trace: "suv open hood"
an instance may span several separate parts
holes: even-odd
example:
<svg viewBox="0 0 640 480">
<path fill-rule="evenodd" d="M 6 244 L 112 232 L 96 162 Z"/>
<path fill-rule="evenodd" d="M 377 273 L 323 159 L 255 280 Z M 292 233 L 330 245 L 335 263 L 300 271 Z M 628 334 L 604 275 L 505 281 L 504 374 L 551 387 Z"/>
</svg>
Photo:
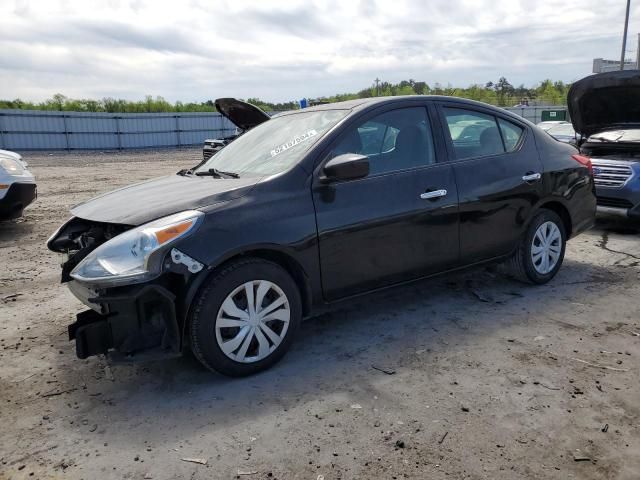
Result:
<svg viewBox="0 0 640 480">
<path fill-rule="evenodd" d="M 215 100 L 215 106 L 218 112 L 227 118 L 242 130 L 248 130 L 270 119 L 269 115 L 256 106 L 233 98 L 220 98 Z"/>
<path fill-rule="evenodd" d="M 174 175 L 159 178 L 132 185 L 100 195 L 73 207 L 70 212 L 75 216 L 87 220 L 136 226 L 158 218 L 185 210 L 191 210 L 240 197 L 248 192 L 260 179 L 256 177 L 245 177 L 237 179 L 215 179 L 211 177 L 203 177 Z"/>
<path fill-rule="evenodd" d="M 605 130 L 617 129 L 636 128 L 640 127 L 640 70 L 627 70 L 598 74 L 589 76 L 572 84 L 568 94 L 568 108 L 572 123 L 577 132 L 587 137 Z"/>
</svg>

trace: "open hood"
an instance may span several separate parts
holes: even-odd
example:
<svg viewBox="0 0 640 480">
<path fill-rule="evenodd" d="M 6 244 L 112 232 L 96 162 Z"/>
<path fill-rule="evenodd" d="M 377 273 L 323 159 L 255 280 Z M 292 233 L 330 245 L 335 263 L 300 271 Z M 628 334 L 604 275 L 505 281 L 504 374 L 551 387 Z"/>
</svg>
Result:
<svg viewBox="0 0 640 480">
<path fill-rule="evenodd" d="M 115 223 L 136 226 L 158 218 L 185 210 L 192 210 L 240 197 L 248 192 L 260 179 L 255 177 L 248 177 L 236 179 L 215 179 L 211 177 L 203 177 L 174 175 L 159 178 L 132 185 L 100 195 L 73 207 L 70 212 L 75 216 L 87 220 L 108 223 Z"/>
<path fill-rule="evenodd" d="M 640 127 L 640 70 L 626 70 L 592 75 L 576 82 L 571 87 L 568 94 L 568 108 L 572 123 L 577 133 L 587 136 L 606 130 L 617 129 L 636 128 Z"/>
<path fill-rule="evenodd" d="M 227 118 L 242 130 L 248 130 L 270 119 L 269 115 L 256 106 L 233 98 L 220 98 L 215 100 L 215 106 L 218 112 Z"/>
</svg>

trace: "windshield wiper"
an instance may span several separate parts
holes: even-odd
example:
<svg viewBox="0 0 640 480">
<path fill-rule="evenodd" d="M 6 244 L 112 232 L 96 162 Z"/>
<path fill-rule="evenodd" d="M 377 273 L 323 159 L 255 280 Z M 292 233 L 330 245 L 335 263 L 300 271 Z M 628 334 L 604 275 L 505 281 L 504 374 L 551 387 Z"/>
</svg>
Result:
<svg viewBox="0 0 640 480">
<path fill-rule="evenodd" d="M 206 171 L 195 172 L 195 176 L 211 176 L 215 178 L 225 178 L 223 177 L 232 178 L 240 178 L 240 174 L 233 172 L 228 172 L 216 169 L 217 168 L 210 168 Z"/>
<path fill-rule="evenodd" d="M 192 175 L 193 173 L 193 169 L 181 169 L 181 170 L 176 173 L 176 174 L 181 176 Z"/>
</svg>

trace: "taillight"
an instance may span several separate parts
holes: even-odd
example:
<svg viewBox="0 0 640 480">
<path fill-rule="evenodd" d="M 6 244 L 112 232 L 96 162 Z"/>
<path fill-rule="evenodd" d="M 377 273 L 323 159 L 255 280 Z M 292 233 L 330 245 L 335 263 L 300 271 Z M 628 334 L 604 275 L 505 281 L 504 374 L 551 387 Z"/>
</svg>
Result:
<svg viewBox="0 0 640 480">
<path fill-rule="evenodd" d="M 593 175 L 593 168 L 592 163 L 590 157 L 588 157 L 583 155 L 575 154 L 571 157 L 575 160 L 588 168 L 590 174 Z"/>
</svg>

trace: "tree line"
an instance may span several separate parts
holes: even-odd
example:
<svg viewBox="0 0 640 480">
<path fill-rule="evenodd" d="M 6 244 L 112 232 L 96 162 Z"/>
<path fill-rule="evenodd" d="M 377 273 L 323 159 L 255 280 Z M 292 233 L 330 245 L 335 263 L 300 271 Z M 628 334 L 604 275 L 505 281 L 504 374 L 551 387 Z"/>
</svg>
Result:
<svg viewBox="0 0 640 480">
<path fill-rule="evenodd" d="M 515 87 L 504 76 L 497 81 L 471 85 L 465 88 L 441 85 L 437 83 L 430 85 L 423 81 L 406 80 L 396 83 L 381 81 L 355 93 L 346 93 L 310 99 L 310 103 L 321 102 L 334 102 L 379 96 L 414 95 L 444 95 L 465 98 L 505 107 L 523 103 L 549 105 L 565 105 L 570 84 L 559 81 L 545 80 L 533 87 L 528 88 L 523 85 Z M 106 97 L 100 100 L 90 99 L 73 99 L 57 93 L 51 98 L 41 102 L 29 102 L 18 99 L 12 100 L 0 100 L 0 109 L 47 110 L 89 112 L 128 113 L 183 112 L 215 112 L 214 100 L 184 103 L 179 101 L 172 103 L 159 96 L 146 96 L 144 100 L 134 101 Z M 284 111 L 300 108 L 297 101 L 278 103 L 267 102 L 257 98 L 250 98 L 246 100 L 266 111 Z"/>
<path fill-rule="evenodd" d="M 465 88 L 446 86 L 436 83 L 432 87 L 425 82 L 412 80 L 404 80 L 395 84 L 390 82 L 382 81 L 356 93 L 338 95 L 316 99 L 316 101 L 327 101 L 331 102 L 379 96 L 414 95 L 444 95 L 465 98 L 479 101 L 502 107 L 512 106 L 526 102 L 530 105 L 538 104 L 545 105 L 565 105 L 570 84 L 559 81 L 545 80 L 533 87 L 528 88 L 523 85 L 515 87 L 504 77 L 495 82 L 490 81 L 483 85 L 475 84 Z"/>
</svg>

